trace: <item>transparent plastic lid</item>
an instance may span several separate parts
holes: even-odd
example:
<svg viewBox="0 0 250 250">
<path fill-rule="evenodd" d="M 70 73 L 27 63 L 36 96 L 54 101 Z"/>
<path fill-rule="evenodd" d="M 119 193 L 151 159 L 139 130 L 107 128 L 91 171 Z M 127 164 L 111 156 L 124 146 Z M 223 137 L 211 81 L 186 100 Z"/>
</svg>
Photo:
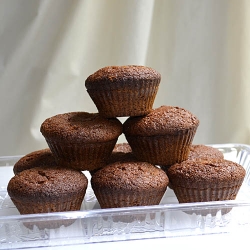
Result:
<svg viewBox="0 0 250 250">
<path fill-rule="evenodd" d="M 212 146 L 223 152 L 225 158 L 236 162 L 242 165 L 246 170 L 246 176 L 242 186 L 237 196 L 236 200 L 227 201 L 205 202 L 179 204 L 172 189 L 167 190 L 160 204 L 156 206 L 144 206 L 123 208 L 101 209 L 89 184 L 82 206 L 80 211 L 40 214 L 20 215 L 18 211 L 13 204 L 8 195 L 6 189 L 8 182 L 13 175 L 13 164 L 22 156 L 6 157 L 0 157 L 0 249 L 13 248 L 35 248 L 39 247 L 75 245 L 99 242 L 109 242 L 138 239 L 147 239 L 175 237 L 196 235 L 228 233 L 244 231 L 250 229 L 250 222 L 248 219 L 250 215 L 250 189 L 249 184 L 250 148 L 248 145 L 236 144 L 217 144 Z M 89 172 L 85 172 L 86 176 L 90 178 Z"/>
</svg>

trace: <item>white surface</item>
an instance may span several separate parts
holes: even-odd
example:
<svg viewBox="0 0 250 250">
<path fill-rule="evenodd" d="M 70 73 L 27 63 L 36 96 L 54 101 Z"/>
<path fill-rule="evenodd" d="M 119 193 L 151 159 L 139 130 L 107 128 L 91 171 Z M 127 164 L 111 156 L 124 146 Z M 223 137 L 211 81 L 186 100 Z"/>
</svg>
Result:
<svg viewBox="0 0 250 250">
<path fill-rule="evenodd" d="M 77 249 L 95 250 L 96 249 L 108 250 L 113 249 L 125 250 L 132 249 L 155 249 L 159 248 L 172 249 L 198 250 L 225 249 L 242 249 L 250 243 L 248 241 L 249 233 L 247 232 L 239 234 L 237 233 L 231 234 L 209 235 L 193 236 L 189 237 L 171 238 L 150 239 L 144 240 L 128 241 L 116 242 L 100 243 L 80 245 L 71 246 L 49 247 L 42 248 L 47 250 L 72 249 L 76 250 Z"/>
</svg>

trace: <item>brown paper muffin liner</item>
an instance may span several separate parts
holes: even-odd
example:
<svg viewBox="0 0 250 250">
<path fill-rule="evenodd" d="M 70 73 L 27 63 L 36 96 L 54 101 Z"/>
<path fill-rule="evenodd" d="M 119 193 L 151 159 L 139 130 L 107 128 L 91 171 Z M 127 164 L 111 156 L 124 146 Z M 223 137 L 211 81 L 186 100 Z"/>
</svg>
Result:
<svg viewBox="0 0 250 250">
<path fill-rule="evenodd" d="M 229 187 L 217 187 L 204 189 L 200 188 L 175 187 L 171 186 L 180 204 L 181 203 L 204 202 L 214 201 L 231 200 L 235 200 L 235 199 L 240 188 L 242 183 L 241 182 Z M 185 213 L 189 214 L 193 214 L 199 215 L 206 216 L 210 213 L 213 217 L 214 216 L 220 211 L 222 215 L 224 215 L 230 212 L 231 212 L 232 208 L 230 208 L 224 207 L 226 208 L 222 208 L 218 209 L 214 208 L 207 209 L 204 211 L 198 211 L 194 210 L 193 212 L 189 211 L 184 211 Z"/>
<path fill-rule="evenodd" d="M 196 188 L 178 187 L 172 185 L 172 188 L 177 198 L 180 203 L 201 202 L 215 201 L 230 200 L 235 200 L 236 197 L 239 190 L 241 186 L 241 183 L 238 183 L 234 185 L 229 187 L 219 187 L 207 188 L 205 189 L 201 187 L 200 188 Z"/>
<path fill-rule="evenodd" d="M 158 91 L 159 82 L 152 83 L 148 84 L 136 84 L 132 88 L 110 89 L 107 88 L 98 90 L 91 89 L 87 90 L 91 98 L 95 104 L 98 110 L 101 115 L 108 118 L 115 117 L 138 116 L 145 115 L 149 113 L 152 109 L 155 98 Z"/>
<path fill-rule="evenodd" d="M 94 192 L 99 203 L 101 208 L 113 208 L 124 207 L 139 206 L 158 205 L 160 202 L 165 192 L 165 190 L 156 191 L 152 192 L 131 192 L 125 192 L 114 190 L 100 190 L 96 188 Z"/>
<path fill-rule="evenodd" d="M 53 154 L 58 165 L 64 166 L 83 171 L 86 170 L 91 171 L 103 167 L 106 163 L 111 154 L 114 147 L 116 143 L 117 139 L 105 142 L 95 143 L 86 143 L 88 144 L 80 143 L 67 143 L 59 141 L 55 141 L 46 139 L 47 143 Z"/>
<path fill-rule="evenodd" d="M 192 143 L 197 128 L 196 127 L 186 131 L 181 131 L 177 134 L 173 134 L 158 136 L 125 136 L 132 149 L 134 154 L 139 160 L 149 162 L 156 165 L 160 165 L 167 166 L 182 162 L 182 161 L 187 160 L 189 152 L 190 147 Z"/>
<path fill-rule="evenodd" d="M 38 201 L 31 202 L 33 201 L 27 201 L 12 199 L 13 202 L 16 207 L 20 213 L 21 214 L 32 214 L 47 213 L 56 212 L 75 211 L 80 210 L 83 200 L 85 193 L 82 193 L 74 197 L 72 197 L 71 196 L 72 200 L 64 201 L 66 200 L 54 201 L 56 200 L 46 202 L 42 201 L 38 202 Z M 49 228 L 47 229 L 57 228 L 61 226 L 68 226 L 74 223 L 76 219 L 71 219 L 67 220 L 62 220 L 44 221 L 24 222 L 24 226 L 25 226 L 30 229 L 31 229 L 35 226 L 36 226 L 40 229 Z"/>
<path fill-rule="evenodd" d="M 39 202 L 37 200 L 35 201 L 26 201 L 14 199 L 12 199 L 13 202 L 20 213 L 21 214 L 26 214 L 47 213 L 56 212 L 71 211 L 80 210 L 81 206 L 85 193 L 82 193 L 78 195 L 69 200 L 61 199 L 63 200 L 57 200 L 53 199 L 52 201 L 47 201 L 47 202 L 43 200 Z"/>
</svg>

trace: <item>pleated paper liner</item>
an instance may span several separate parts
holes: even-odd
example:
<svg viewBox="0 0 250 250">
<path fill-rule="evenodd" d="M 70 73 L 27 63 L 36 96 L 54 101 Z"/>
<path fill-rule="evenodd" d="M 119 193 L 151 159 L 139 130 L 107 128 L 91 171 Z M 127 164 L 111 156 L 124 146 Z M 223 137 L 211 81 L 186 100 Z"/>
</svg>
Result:
<svg viewBox="0 0 250 250">
<path fill-rule="evenodd" d="M 188 158 L 189 149 L 192 143 L 194 136 L 196 132 L 196 127 L 187 131 L 181 131 L 177 134 L 171 134 L 151 136 L 131 136 L 127 135 L 126 138 L 130 145 L 135 155 L 138 159 L 142 161 L 146 161 L 156 165 L 172 165 L 176 163 L 180 163 Z"/>
<path fill-rule="evenodd" d="M 100 114 L 105 117 L 117 117 L 136 116 L 140 116 L 148 114 L 152 109 L 155 98 L 158 91 L 158 87 L 159 83 L 158 82 L 154 84 L 147 84 L 140 86 L 139 84 L 134 86 L 130 88 L 112 89 L 107 88 L 98 90 L 92 89 L 87 90 L 89 94 L 96 106 Z"/>
<path fill-rule="evenodd" d="M 84 196 L 84 194 L 81 194 L 77 196 L 68 201 L 62 200 L 47 202 L 41 201 L 42 202 L 34 201 L 35 202 L 30 201 L 24 202 L 25 201 L 12 200 L 15 205 L 20 213 L 21 214 L 31 214 L 50 213 L 57 212 L 72 211 L 76 211 L 80 210 L 81 206 Z M 39 228 L 40 229 L 53 229 L 58 228 L 62 226 L 68 226 L 74 223 L 76 219 L 70 219 L 66 220 L 62 219 L 63 220 L 52 220 L 54 221 L 47 220 L 30 222 L 26 222 L 22 223 L 28 228 L 31 229 L 35 226 Z"/>
<path fill-rule="evenodd" d="M 69 167 L 82 171 L 86 170 L 91 171 L 100 168 L 105 165 L 112 152 L 113 149 L 117 141 L 117 139 L 105 142 L 87 143 L 65 143 L 58 141 L 54 141 L 46 139 L 47 142 L 58 164 L 62 166 Z"/>
<path fill-rule="evenodd" d="M 162 198 L 165 192 L 164 190 L 156 192 L 152 191 L 153 192 L 142 192 L 144 191 L 139 192 L 133 191 L 129 192 L 125 192 L 116 190 L 112 191 L 112 190 L 107 191 L 101 190 L 96 190 L 95 193 L 97 199 L 102 209 L 107 208 L 116 208 L 129 207 L 140 206 L 159 205 Z M 135 220 L 139 221 L 143 221 L 145 219 L 145 215 L 140 214 L 134 215 L 129 215 L 123 214 L 125 215 L 118 215 L 113 218 L 113 222 L 122 222 L 129 223 Z"/>
<path fill-rule="evenodd" d="M 231 186 L 225 187 L 220 187 L 216 186 L 212 188 L 205 188 L 201 187 L 197 188 L 193 188 L 174 186 L 172 184 L 172 188 L 180 204 L 181 203 L 188 203 L 203 202 L 216 201 L 231 200 L 235 200 L 241 186 L 241 183 L 235 183 L 237 184 Z M 205 216 L 209 214 L 213 216 L 215 216 L 218 211 L 221 210 L 222 214 L 226 214 L 230 212 L 232 208 L 225 208 L 221 209 L 211 209 L 202 211 L 201 215 Z M 189 211 L 185 213 L 191 214 L 193 212 Z M 194 209 L 193 213 L 197 213 Z"/>
</svg>

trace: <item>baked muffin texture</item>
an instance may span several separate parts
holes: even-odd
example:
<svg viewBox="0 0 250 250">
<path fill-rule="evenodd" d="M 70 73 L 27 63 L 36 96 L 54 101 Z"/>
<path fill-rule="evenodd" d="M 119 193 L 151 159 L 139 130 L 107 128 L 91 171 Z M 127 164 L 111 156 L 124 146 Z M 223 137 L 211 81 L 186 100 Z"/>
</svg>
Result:
<svg viewBox="0 0 250 250">
<path fill-rule="evenodd" d="M 188 156 L 188 160 L 193 160 L 197 159 L 210 158 L 224 159 L 224 157 L 223 153 L 216 148 L 209 146 L 201 144 L 196 144 L 198 145 L 191 145 L 190 150 Z M 168 168 L 171 166 L 171 165 L 169 166 L 161 166 L 161 170 L 162 169 L 167 173 Z M 170 184 L 169 187 L 171 186 Z"/>
<path fill-rule="evenodd" d="M 79 170 L 93 170 L 101 167 L 106 164 L 107 160 L 110 156 L 119 136 L 122 132 L 122 124 L 117 118 L 104 118 L 97 113 L 79 112 L 71 112 L 69 113 L 59 114 L 45 120 L 42 124 L 40 129 L 48 144 L 55 158 L 58 165 L 69 167 Z"/>
<path fill-rule="evenodd" d="M 135 156 L 132 152 L 132 150 L 129 144 L 127 143 L 120 143 L 116 144 L 113 150 L 111 155 L 108 160 L 105 166 L 111 164 L 111 163 L 120 162 L 137 161 L 137 159 Z M 95 169 L 97 170 L 90 171 L 91 176 L 92 175 L 97 171 L 100 169 Z"/>
<path fill-rule="evenodd" d="M 156 165 L 168 166 L 187 160 L 190 148 L 197 129 L 199 124 L 197 117 L 187 110 L 179 107 L 167 106 L 162 106 L 155 109 L 147 115 L 139 117 L 130 117 L 123 123 L 123 131 L 127 140 L 131 147 L 133 152 L 138 159 L 142 161 L 146 161 Z"/>
<path fill-rule="evenodd" d="M 88 77 L 85 82 L 86 89 L 96 106 L 100 114 L 106 117 L 140 116 L 149 113 L 151 110 L 157 93 L 161 78 L 160 73 L 149 67 L 137 65 L 127 65 L 125 66 L 108 66 L 100 69 Z"/>
<path fill-rule="evenodd" d="M 14 164 L 13 169 L 14 174 L 17 174 L 23 171 L 24 170 L 36 167 L 45 166 L 43 167 L 55 166 L 56 164 L 55 158 L 54 157 L 50 149 L 49 148 L 45 148 L 45 149 L 38 150 L 31 152 L 27 154 L 21 158 Z"/>
<path fill-rule="evenodd" d="M 116 152 L 121 153 L 132 153 L 132 150 L 130 146 L 127 142 L 122 142 L 124 143 L 117 143 L 114 148 L 113 151 L 113 153 L 118 153 Z"/>
<path fill-rule="evenodd" d="M 10 179 L 7 188 L 8 194 L 20 213 L 21 214 L 26 214 L 43 213 L 67 211 L 80 210 L 81 205 L 84 198 L 88 182 L 88 181 L 83 172 L 72 169 L 55 166 L 50 168 L 38 167 L 29 169 L 21 172 Z"/>
<path fill-rule="evenodd" d="M 180 203 L 193 202 L 219 201 L 224 200 L 234 200 L 243 182 L 245 175 L 245 170 L 242 166 L 237 163 L 223 159 L 219 159 L 211 158 L 209 159 L 205 159 L 187 160 L 181 163 L 175 164 L 168 169 L 168 176 L 171 183 L 172 188 L 174 191 L 178 200 Z"/>
<path fill-rule="evenodd" d="M 223 153 L 216 148 L 215 148 L 211 146 L 199 144 L 197 145 L 191 145 L 188 157 L 189 160 L 194 159 L 209 158 L 213 158 L 224 159 L 224 157 Z"/>
<path fill-rule="evenodd" d="M 107 164 L 110 164 L 119 161 L 137 161 L 137 159 L 133 153 L 131 148 L 129 144 L 127 143 L 120 143 L 116 144 L 109 159 Z"/>
<path fill-rule="evenodd" d="M 166 190 L 169 181 L 167 175 L 160 169 L 147 162 L 134 162 L 116 162 L 106 166 L 98 171 L 92 176 L 91 181 L 92 188 L 101 207 L 102 208 L 126 207 L 135 206 L 155 205 L 159 204 Z"/>
</svg>

